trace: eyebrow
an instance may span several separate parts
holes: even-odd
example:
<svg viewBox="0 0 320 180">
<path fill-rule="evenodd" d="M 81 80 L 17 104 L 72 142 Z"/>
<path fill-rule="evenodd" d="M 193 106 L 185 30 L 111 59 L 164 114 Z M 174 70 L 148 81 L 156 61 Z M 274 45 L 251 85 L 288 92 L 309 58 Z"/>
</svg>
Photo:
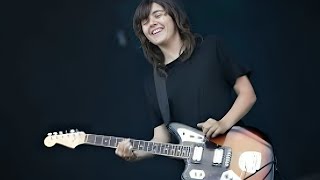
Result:
<svg viewBox="0 0 320 180">
<path fill-rule="evenodd" d="M 152 15 L 157 13 L 160 12 L 164 12 L 164 10 L 156 10 L 151 13 Z"/>
<path fill-rule="evenodd" d="M 165 12 L 165 10 L 156 10 L 152 12 L 151 15 L 153 15 L 159 12 Z M 149 17 L 147 19 L 141 20 L 141 22 L 148 19 Z"/>
</svg>

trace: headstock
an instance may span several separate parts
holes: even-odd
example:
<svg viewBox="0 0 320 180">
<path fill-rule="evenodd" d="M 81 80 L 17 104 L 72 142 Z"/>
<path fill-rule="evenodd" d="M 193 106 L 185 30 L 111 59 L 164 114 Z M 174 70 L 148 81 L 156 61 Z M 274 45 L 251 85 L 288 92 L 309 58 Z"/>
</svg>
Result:
<svg viewBox="0 0 320 180">
<path fill-rule="evenodd" d="M 45 146 L 50 147 L 54 146 L 55 144 L 59 144 L 70 148 L 74 148 L 79 145 L 85 143 L 85 139 L 86 135 L 83 131 L 73 130 L 73 129 L 68 133 L 63 133 L 62 131 L 50 133 L 46 134 L 48 135 L 44 140 L 44 142 Z"/>
</svg>

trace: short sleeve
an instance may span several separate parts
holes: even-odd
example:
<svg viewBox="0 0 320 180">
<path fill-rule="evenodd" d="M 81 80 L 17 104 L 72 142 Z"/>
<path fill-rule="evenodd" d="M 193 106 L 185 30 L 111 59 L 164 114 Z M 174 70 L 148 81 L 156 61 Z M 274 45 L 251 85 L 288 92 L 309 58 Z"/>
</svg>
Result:
<svg viewBox="0 0 320 180">
<path fill-rule="evenodd" d="M 246 75 L 249 77 L 251 73 L 251 69 L 247 66 L 243 64 L 241 64 L 233 59 L 232 58 L 230 54 L 226 48 L 222 40 L 218 38 L 216 38 L 216 46 L 217 58 L 221 65 L 223 74 L 226 79 L 226 80 L 232 87 L 235 83 L 237 78 L 242 77 L 240 76 Z"/>
</svg>

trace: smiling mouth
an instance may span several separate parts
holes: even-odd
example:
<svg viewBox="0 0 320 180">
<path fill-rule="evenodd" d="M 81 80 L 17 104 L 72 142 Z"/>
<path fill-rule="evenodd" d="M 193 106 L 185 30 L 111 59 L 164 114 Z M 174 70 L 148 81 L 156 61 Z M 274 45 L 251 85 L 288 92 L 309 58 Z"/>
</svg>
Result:
<svg viewBox="0 0 320 180">
<path fill-rule="evenodd" d="M 163 28 L 158 28 L 154 30 L 150 33 L 153 35 L 155 35 L 161 32 L 162 32 Z"/>
</svg>

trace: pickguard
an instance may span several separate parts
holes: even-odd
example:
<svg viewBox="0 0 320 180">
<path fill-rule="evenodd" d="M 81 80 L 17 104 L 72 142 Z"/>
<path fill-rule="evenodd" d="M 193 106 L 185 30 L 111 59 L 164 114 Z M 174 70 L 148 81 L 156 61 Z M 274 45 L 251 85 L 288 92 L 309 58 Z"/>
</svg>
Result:
<svg viewBox="0 0 320 180">
<path fill-rule="evenodd" d="M 233 127 L 226 134 L 210 139 L 205 138 L 201 130 L 179 123 L 169 123 L 169 129 L 181 143 L 178 144 L 129 139 L 132 144 L 133 150 L 138 150 L 154 154 L 178 158 L 185 160 L 185 169 L 181 176 L 182 180 L 239 180 L 253 175 L 250 179 L 257 179 L 273 180 L 274 174 L 274 165 L 273 167 L 274 158 L 271 144 L 266 141 L 255 131 L 237 126 Z M 48 133 L 48 136 L 44 139 L 44 143 L 47 147 L 51 147 L 57 144 L 63 145 L 70 148 L 74 148 L 82 144 L 92 145 L 113 148 L 117 148 L 118 143 L 125 140 L 125 138 L 92 134 L 87 134 L 82 131 L 70 131 L 70 133 Z"/>
<path fill-rule="evenodd" d="M 201 131 L 195 128 L 178 123 L 170 123 L 169 128 L 179 140 L 181 144 L 191 146 L 192 150 L 188 159 L 185 159 L 185 169 L 181 177 L 184 180 L 198 180 L 196 179 L 205 180 L 239 180 L 253 173 L 263 165 L 271 161 L 272 159 L 272 152 L 269 144 L 263 142 L 263 139 L 256 136 L 251 132 L 243 128 L 237 127 L 232 128 L 228 133 L 214 139 L 207 140 Z M 254 176 L 254 179 L 262 179 L 268 173 L 271 166 L 269 166 Z M 265 179 L 269 180 L 273 180 L 273 172 Z"/>
<path fill-rule="evenodd" d="M 184 128 L 179 128 L 178 127 L 177 132 L 181 140 L 181 142 L 189 142 L 200 143 L 204 143 L 204 136 L 191 130 Z"/>
</svg>

